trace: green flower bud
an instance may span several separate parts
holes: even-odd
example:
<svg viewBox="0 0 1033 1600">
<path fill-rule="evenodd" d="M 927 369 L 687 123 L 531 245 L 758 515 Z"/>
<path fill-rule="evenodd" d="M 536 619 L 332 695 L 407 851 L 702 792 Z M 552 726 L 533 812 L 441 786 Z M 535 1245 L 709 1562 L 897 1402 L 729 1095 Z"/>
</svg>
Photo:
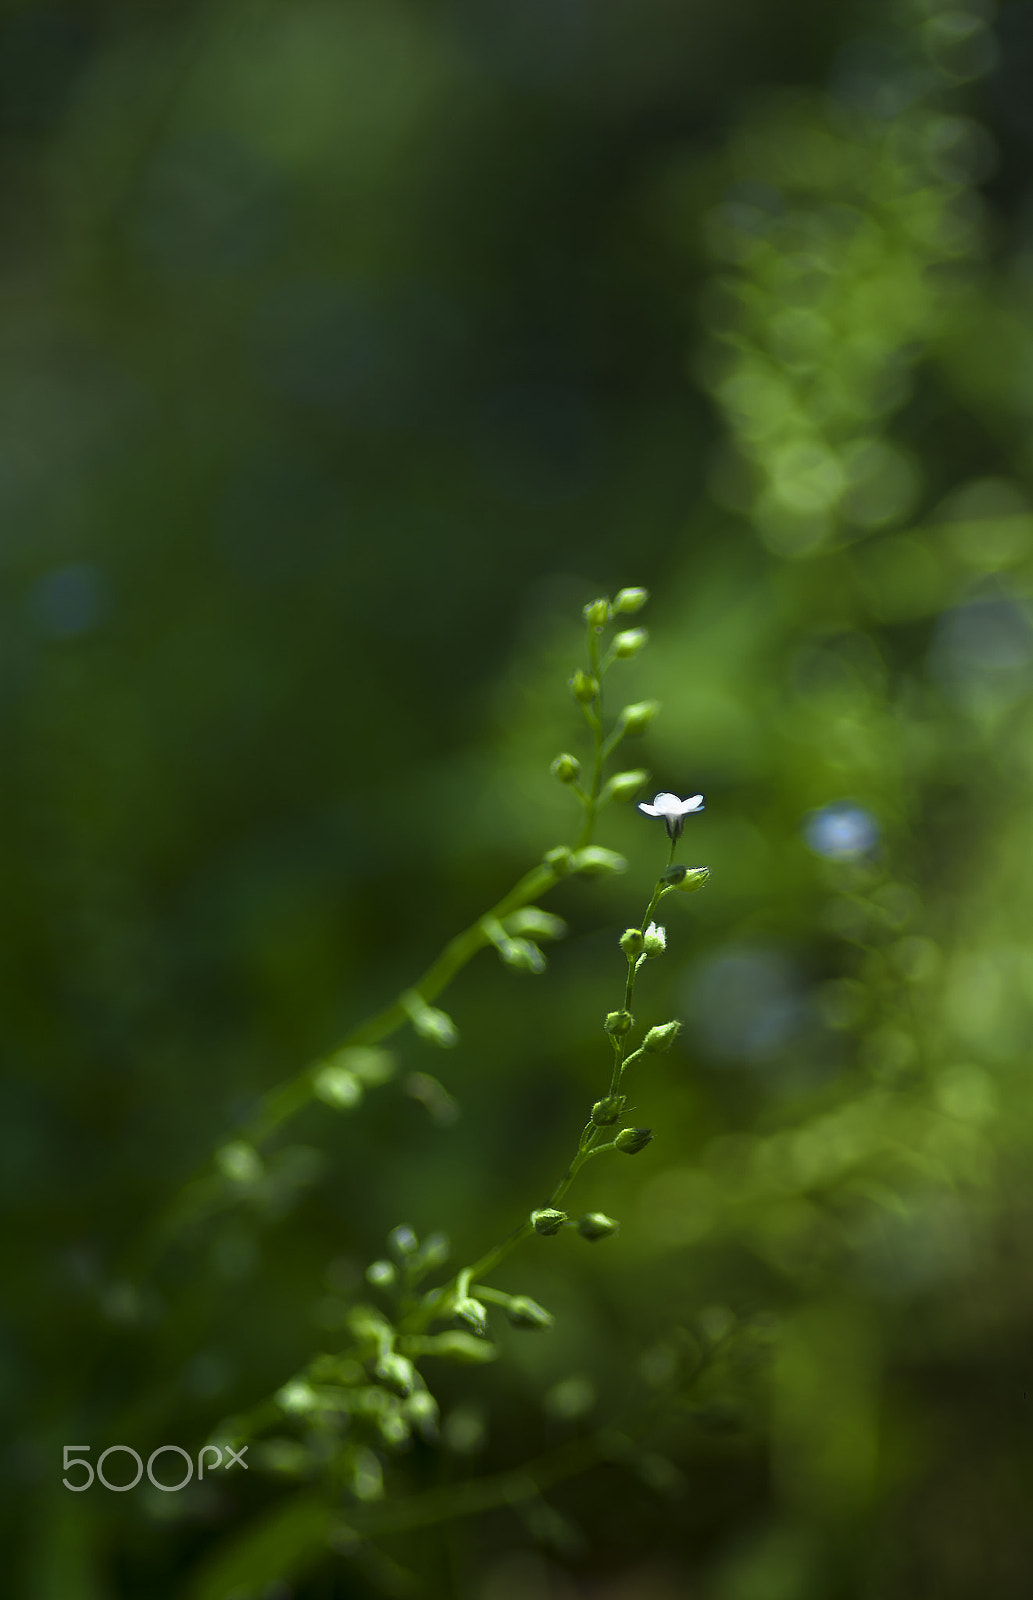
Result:
<svg viewBox="0 0 1033 1600">
<path fill-rule="evenodd" d="M 221 1147 L 216 1153 L 215 1161 L 220 1171 L 225 1178 L 243 1187 L 257 1183 L 263 1175 L 263 1164 L 256 1150 L 249 1144 L 243 1141 L 234 1141 Z"/>
<path fill-rule="evenodd" d="M 573 868 L 574 854 L 569 847 L 562 845 L 551 849 L 543 856 L 543 863 L 549 867 L 557 877 L 563 877 Z"/>
<path fill-rule="evenodd" d="M 376 1420 L 377 1429 L 385 1445 L 392 1449 L 400 1449 L 410 1441 L 411 1429 L 407 1419 L 398 1411 L 379 1414 Z"/>
<path fill-rule="evenodd" d="M 312 1386 L 302 1379 L 292 1379 L 277 1392 L 274 1398 L 281 1408 L 286 1412 L 293 1415 L 302 1415 L 312 1412 L 319 1405 L 318 1397 Z"/>
<path fill-rule="evenodd" d="M 648 632 L 644 629 L 638 628 L 623 631 L 615 635 L 612 646 L 614 656 L 618 659 L 629 659 L 638 653 L 648 641 Z"/>
<path fill-rule="evenodd" d="M 500 958 L 504 964 L 518 970 L 538 974 L 545 970 L 546 960 L 541 950 L 531 941 L 521 938 L 506 938 L 498 941 L 496 947 Z"/>
<path fill-rule="evenodd" d="M 562 918 L 535 906 L 528 906 L 517 910 L 504 919 L 507 930 L 513 935 L 530 935 L 555 940 L 563 937 L 567 931 L 567 924 Z"/>
<path fill-rule="evenodd" d="M 629 958 L 634 958 L 641 954 L 645 947 L 644 935 L 639 928 L 628 928 L 621 936 L 619 941 L 620 947 Z"/>
<path fill-rule="evenodd" d="M 664 953 L 666 949 L 666 933 L 664 927 L 651 922 L 645 931 L 644 940 L 644 949 L 647 957 L 656 957 Z"/>
<path fill-rule="evenodd" d="M 404 1092 L 423 1106 L 431 1121 L 440 1127 L 451 1126 L 460 1115 L 459 1104 L 448 1092 L 437 1078 L 427 1072 L 414 1072 L 407 1074 L 403 1084 Z"/>
<path fill-rule="evenodd" d="M 336 1070 L 343 1071 L 356 1078 L 366 1087 L 375 1087 L 389 1080 L 395 1070 L 394 1059 L 389 1051 L 379 1048 L 355 1046 L 346 1046 L 336 1051 L 325 1061 L 318 1064 L 321 1070 L 316 1081 L 317 1094 L 322 1071 Z"/>
<path fill-rule="evenodd" d="M 395 1266 L 389 1260 L 377 1260 L 370 1264 L 365 1275 L 368 1282 L 375 1287 L 386 1289 L 394 1286 L 397 1280 L 397 1274 Z"/>
<path fill-rule="evenodd" d="M 616 852 L 600 846 L 588 846 L 574 853 L 571 864 L 572 870 L 588 876 L 622 873 L 627 869 L 627 859 Z"/>
<path fill-rule="evenodd" d="M 450 1243 L 448 1237 L 443 1232 L 438 1231 L 432 1233 L 423 1241 L 410 1264 L 411 1272 L 417 1273 L 421 1276 L 442 1265 L 448 1260 L 450 1252 Z"/>
<path fill-rule="evenodd" d="M 482 1337 L 487 1334 L 487 1320 L 485 1308 L 482 1303 L 471 1297 L 467 1296 L 456 1303 L 453 1309 L 456 1318 L 464 1323 L 478 1335 Z"/>
<path fill-rule="evenodd" d="M 610 603 L 607 598 L 599 598 L 588 604 L 583 609 L 583 616 L 585 621 L 589 626 L 598 628 L 604 626 L 609 620 L 611 612 Z"/>
<path fill-rule="evenodd" d="M 439 1414 L 438 1403 L 427 1389 L 416 1389 L 408 1399 L 405 1408 L 408 1419 L 427 1442 L 432 1442 L 436 1439 Z"/>
<path fill-rule="evenodd" d="M 643 1041 L 643 1048 L 650 1053 L 664 1053 L 671 1048 L 680 1029 L 681 1025 L 679 1021 L 671 1021 L 664 1024 L 655 1026 L 648 1030 Z"/>
<path fill-rule="evenodd" d="M 611 1095 L 595 1103 L 592 1108 L 591 1115 L 591 1122 L 598 1127 L 610 1126 L 618 1120 L 626 1103 L 626 1097 L 619 1095 Z"/>
<path fill-rule="evenodd" d="M 412 1362 L 405 1357 L 391 1351 L 382 1354 L 374 1366 L 374 1374 L 378 1380 L 393 1393 L 404 1399 L 411 1395 L 414 1387 L 416 1374 Z"/>
<path fill-rule="evenodd" d="M 616 774 L 609 779 L 600 796 L 600 804 L 610 800 L 622 801 L 632 799 L 649 777 L 648 771 L 644 769 L 633 769 Z"/>
<path fill-rule="evenodd" d="M 458 1042 L 459 1034 L 455 1024 L 448 1014 L 438 1008 L 428 1005 L 416 991 L 411 991 L 402 999 L 416 1033 L 421 1037 L 443 1048 L 451 1048 Z"/>
<path fill-rule="evenodd" d="M 694 893 L 703 887 L 709 878 L 710 870 L 706 867 L 689 867 L 679 868 L 668 868 L 661 880 L 667 882 L 668 886 L 687 894 Z"/>
<path fill-rule="evenodd" d="M 591 1242 L 596 1242 L 602 1239 L 613 1235 L 619 1228 L 618 1222 L 602 1213 L 592 1212 L 582 1215 L 577 1221 L 577 1231 L 581 1237 Z"/>
<path fill-rule="evenodd" d="M 639 587 L 630 587 L 619 590 L 613 602 L 613 612 L 624 614 L 633 614 L 640 610 L 646 603 L 649 597 L 646 589 Z"/>
<path fill-rule="evenodd" d="M 392 1230 L 388 1237 L 387 1243 L 393 1254 L 399 1257 L 405 1258 L 412 1255 L 418 1250 L 419 1242 L 413 1230 L 406 1225 L 399 1225 Z"/>
<path fill-rule="evenodd" d="M 581 770 L 580 763 L 575 756 L 568 753 L 562 753 L 553 760 L 550 769 L 552 775 L 564 784 L 570 784 L 576 782 L 580 775 Z"/>
<path fill-rule="evenodd" d="M 514 1296 L 509 1301 L 506 1307 L 507 1316 L 514 1327 L 526 1329 L 544 1329 L 552 1327 L 554 1323 L 554 1316 L 538 1303 L 525 1296 Z"/>
<path fill-rule="evenodd" d="M 634 1018 L 628 1010 L 613 1011 L 607 1014 L 604 1024 L 605 1031 L 614 1036 L 622 1036 L 627 1034 L 634 1025 Z"/>
<path fill-rule="evenodd" d="M 615 1147 L 624 1153 L 631 1155 L 637 1154 L 651 1142 L 654 1136 L 651 1129 L 625 1127 L 617 1135 L 615 1141 Z"/>
<path fill-rule="evenodd" d="M 567 1220 L 567 1213 L 552 1207 L 535 1210 L 531 1215 L 531 1222 L 535 1232 L 542 1236 L 553 1236 L 561 1229 Z"/>
<path fill-rule="evenodd" d="M 620 713 L 619 724 L 623 732 L 628 735 L 640 734 L 652 722 L 660 708 L 658 702 L 650 700 L 625 706 Z"/>
<path fill-rule="evenodd" d="M 313 1081 L 313 1086 L 316 1096 L 325 1103 L 339 1110 L 350 1110 L 355 1108 L 363 1098 L 363 1088 L 355 1074 L 342 1067 L 328 1064 L 318 1071 Z"/>
<path fill-rule="evenodd" d="M 578 668 L 569 681 L 569 686 L 574 697 L 580 704 L 590 704 L 597 696 L 599 687 L 597 680 Z"/>
</svg>

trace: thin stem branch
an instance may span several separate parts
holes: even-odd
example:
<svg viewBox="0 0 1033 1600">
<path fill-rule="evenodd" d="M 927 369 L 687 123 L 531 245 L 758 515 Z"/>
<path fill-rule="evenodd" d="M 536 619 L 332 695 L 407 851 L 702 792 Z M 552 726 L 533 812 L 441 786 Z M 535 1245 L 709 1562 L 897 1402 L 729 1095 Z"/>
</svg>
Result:
<svg viewBox="0 0 1033 1600">
<path fill-rule="evenodd" d="M 466 1298 L 471 1280 L 481 1280 L 498 1267 L 520 1243 L 535 1231 L 529 1216 L 502 1241 L 469 1267 L 462 1268 L 445 1284 L 431 1291 L 402 1319 L 398 1332 L 408 1334 L 422 1332 L 435 1318 L 448 1314 L 458 1300 Z M 613 1139 L 604 1144 L 596 1143 L 604 1129 L 590 1120 L 581 1133 L 575 1154 L 550 1196 L 548 1207 L 557 1207 L 586 1163 L 595 1156 L 616 1148 Z M 609 1092 L 610 1097 L 618 1092 L 623 1073 L 629 1063 L 642 1054 L 641 1047 L 625 1059 L 626 1035 L 611 1034 L 615 1057 Z M 646 932 L 657 905 L 668 887 L 662 874 L 657 881 L 640 926 L 640 931 Z M 640 953 L 628 957 L 629 968 L 625 992 L 625 1010 L 630 1012 L 636 974 L 644 958 Z M 672 839 L 665 871 L 672 865 L 677 841 Z"/>
</svg>

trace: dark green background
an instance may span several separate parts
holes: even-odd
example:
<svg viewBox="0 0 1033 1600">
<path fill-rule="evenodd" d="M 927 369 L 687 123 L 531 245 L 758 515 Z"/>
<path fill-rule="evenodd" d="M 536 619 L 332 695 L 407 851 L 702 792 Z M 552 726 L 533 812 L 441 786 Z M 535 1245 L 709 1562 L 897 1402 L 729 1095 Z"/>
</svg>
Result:
<svg viewBox="0 0 1033 1600">
<path fill-rule="evenodd" d="M 451 1054 L 399 1034 L 397 1075 L 350 1117 L 313 1107 L 287 1129 L 272 1200 L 224 1210 L 165 1257 L 141 1296 L 127 1291 L 126 1262 L 143 1227 L 274 1086 L 329 1049 L 578 823 L 547 764 L 582 735 L 564 681 L 581 658 L 580 606 L 627 583 L 649 586 L 651 647 L 624 672 L 627 698 L 657 697 L 665 712 L 631 756 L 677 793 L 706 792 L 683 857 L 711 865 L 711 885 L 668 915 L 670 955 L 643 974 L 643 1020 L 685 1017 L 682 1041 L 641 1073 L 634 1112 L 658 1137 L 639 1158 L 590 1167 L 578 1198 L 622 1219 L 615 1241 L 533 1240 L 498 1276 L 558 1313 L 548 1335 L 501 1334 L 498 1366 L 444 1371 L 440 1397 L 487 1419 L 484 1447 L 444 1470 L 489 1474 L 621 1412 L 642 1360 L 724 1306 L 743 1324 L 743 1361 L 720 1377 L 702 1418 L 676 1408 L 649 1447 L 683 1474 L 680 1492 L 608 1465 L 556 1491 L 566 1537 L 504 1512 L 390 1547 L 425 1590 L 480 1600 L 1025 1596 L 1030 1572 L 1029 1252 L 1033 955 L 1029 928 L 1033 521 L 1028 509 L 1033 372 L 1029 163 L 1033 7 L 1007 4 L 990 34 L 964 8 L 608 0 L 5 6 L 0 21 L 0 485 L 4 1095 L 0 1148 L 7 1213 L 2 1375 L 15 1594 L 28 1600 L 189 1596 L 206 1561 L 291 1489 L 256 1472 L 233 1492 L 72 1496 L 59 1482 L 65 1443 L 200 1444 L 221 1417 L 261 1400 L 333 1339 L 332 1318 L 396 1223 L 449 1231 L 459 1262 L 483 1250 L 549 1190 L 607 1073 L 600 1017 L 621 998 L 617 933 L 640 915 L 664 846 L 657 827 L 615 807 L 598 838 L 630 857 L 624 878 L 563 885 L 548 904 L 572 923 L 544 978 L 520 978 L 483 953 L 443 1000 L 463 1035 Z M 823 861 L 805 842 L 808 815 L 847 800 L 871 813 L 880 842 L 858 862 Z M 303 1577 L 241 1592 L 282 1600 L 390 1592 L 391 1575 L 334 1556 Z M 542 1396 L 575 1375 L 595 1385 L 589 1418 L 557 1422 Z M 412 1093 L 412 1072 L 437 1075 L 463 1115 L 437 1123 Z M 417 1493 L 439 1471 L 429 1452 L 398 1463 L 397 1489 Z M 840 461 L 863 474 L 837 499 L 827 486 Z"/>
</svg>

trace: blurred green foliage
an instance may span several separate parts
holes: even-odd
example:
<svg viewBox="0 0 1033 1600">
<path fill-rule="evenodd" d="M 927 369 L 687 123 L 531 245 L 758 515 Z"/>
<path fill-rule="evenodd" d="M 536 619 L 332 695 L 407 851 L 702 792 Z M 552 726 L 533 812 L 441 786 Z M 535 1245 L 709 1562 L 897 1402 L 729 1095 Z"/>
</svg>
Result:
<svg viewBox="0 0 1033 1600">
<path fill-rule="evenodd" d="M 11 1593 L 27 1600 L 297 1600 L 389 1594 L 664 1600 L 1026 1597 L 1029 1586 L 1030 1039 L 1033 1032 L 1033 626 L 1030 6 L 972 0 L 702 7 L 685 0 L 368 0 L 61 5 L 8 4 L 0 17 L 2 662 L 4 1071 L 0 1169 L 8 1221 L 2 1341 Z M 456 1262 L 475 1258 L 547 1196 L 607 1071 L 601 1019 L 621 998 L 620 931 L 639 915 L 659 866 L 658 826 L 615 804 L 598 838 L 630 859 L 626 876 L 563 882 L 547 902 L 571 927 L 538 977 L 478 954 L 443 1001 L 461 1037 L 446 1055 L 411 1029 L 342 1063 L 332 1051 L 578 823 L 549 762 L 579 736 L 565 681 L 580 661 L 580 606 L 627 583 L 650 587 L 649 647 L 622 667 L 628 698 L 664 704 L 633 752 L 661 789 L 707 793 L 681 858 L 711 867 L 707 891 L 670 908 L 667 955 L 642 974 L 642 1021 L 684 1020 L 674 1049 L 639 1066 L 632 1110 L 657 1136 L 635 1159 L 592 1163 L 576 1203 L 621 1220 L 616 1237 L 531 1239 L 497 1277 L 556 1318 L 534 1333 L 491 1322 L 498 1362 L 435 1366 L 441 1440 L 363 1452 L 331 1501 L 292 1378 L 335 1347 L 391 1228 L 448 1231 Z M 176 1495 L 62 1487 L 66 1444 L 198 1447 L 281 1394 L 247 1477 L 213 1474 Z M 330 1059 L 317 1088 L 256 1154 L 244 1136 L 277 1086 Z"/>
</svg>

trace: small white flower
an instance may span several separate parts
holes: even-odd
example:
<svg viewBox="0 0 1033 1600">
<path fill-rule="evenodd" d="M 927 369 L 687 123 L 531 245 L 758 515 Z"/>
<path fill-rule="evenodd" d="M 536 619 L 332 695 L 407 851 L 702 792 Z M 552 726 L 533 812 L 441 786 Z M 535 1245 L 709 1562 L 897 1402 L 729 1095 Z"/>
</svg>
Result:
<svg viewBox="0 0 1033 1600">
<path fill-rule="evenodd" d="M 664 818 L 669 836 L 673 839 L 678 837 L 682 830 L 685 816 L 703 809 L 704 801 L 702 795 L 695 795 L 682 800 L 670 793 L 660 793 L 655 796 L 652 804 L 639 803 L 638 809 L 646 815 Z"/>
</svg>

